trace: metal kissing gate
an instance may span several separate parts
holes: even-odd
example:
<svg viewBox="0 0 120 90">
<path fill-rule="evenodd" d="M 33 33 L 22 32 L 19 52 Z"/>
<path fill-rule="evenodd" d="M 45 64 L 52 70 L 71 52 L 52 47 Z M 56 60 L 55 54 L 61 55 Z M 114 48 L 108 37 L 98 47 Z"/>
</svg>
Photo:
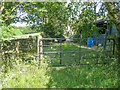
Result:
<svg viewBox="0 0 120 90">
<path fill-rule="evenodd" d="M 96 41 L 98 41 L 98 45 L 95 45 L 93 41 L 93 47 L 87 47 L 87 38 L 73 38 L 68 39 L 62 38 L 42 38 L 40 39 L 39 40 L 39 49 L 38 53 L 40 54 L 38 56 L 39 60 L 39 64 L 41 60 L 42 60 L 47 62 L 49 66 L 65 66 L 78 65 L 82 65 L 97 64 L 101 64 L 106 63 L 112 60 L 112 58 L 114 55 L 115 44 L 115 40 L 111 38 L 105 40 L 105 44 L 104 46 L 100 44 L 99 45 L 100 38 Z M 102 41 L 102 38 L 101 39 Z"/>
</svg>

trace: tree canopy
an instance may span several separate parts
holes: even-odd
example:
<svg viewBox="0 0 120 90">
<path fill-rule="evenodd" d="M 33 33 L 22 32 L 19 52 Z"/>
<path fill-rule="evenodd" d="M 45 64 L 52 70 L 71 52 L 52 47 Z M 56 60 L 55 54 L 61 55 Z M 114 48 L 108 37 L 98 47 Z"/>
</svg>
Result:
<svg viewBox="0 0 120 90">
<path fill-rule="evenodd" d="M 70 29 L 74 32 L 79 35 L 81 33 L 85 34 L 86 36 L 90 36 L 97 30 L 96 26 L 94 22 L 97 18 L 101 18 L 101 17 L 105 18 L 105 17 L 109 18 L 110 16 L 111 21 L 112 21 L 116 24 L 118 31 L 119 29 L 119 3 L 117 2 L 112 3 L 96 2 L 70 2 L 67 6 L 67 2 L 3 2 L 3 0 L 2 0 L 0 5 L 1 11 L 0 10 L 1 16 L 0 15 L 1 27 L 1 37 L 9 37 L 16 34 L 16 30 L 15 30 L 9 25 L 12 23 L 22 22 L 26 22 L 29 24 L 31 24 L 31 33 L 34 32 L 43 32 L 50 37 L 63 37 L 63 35 L 67 26 L 70 26 Z M 97 8 L 99 3 L 101 3 L 101 5 L 99 10 L 97 13 L 96 10 Z M 112 8 L 114 9 L 112 13 L 111 7 L 112 9 L 111 5 L 112 5 L 116 8 Z M 108 14 L 106 14 L 106 13 L 108 9 Z M 115 11 L 116 9 L 116 13 Z"/>
</svg>

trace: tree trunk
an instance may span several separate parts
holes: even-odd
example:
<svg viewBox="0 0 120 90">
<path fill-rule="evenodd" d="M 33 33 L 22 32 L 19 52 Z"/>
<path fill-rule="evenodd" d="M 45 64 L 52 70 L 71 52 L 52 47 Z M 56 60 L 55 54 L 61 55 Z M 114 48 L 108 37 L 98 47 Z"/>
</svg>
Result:
<svg viewBox="0 0 120 90">
<path fill-rule="evenodd" d="M 119 33 L 120 33 L 120 8 L 116 6 L 115 5 L 116 2 L 105 2 L 106 7 L 108 11 L 108 15 L 110 16 L 111 21 L 113 21 L 114 22 Z M 116 54 L 118 62 L 118 69 L 120 66 L 120 37 L 116 37 L 116 51 L 115 49 L 116 53 Z M 119 79 L 118 81 L 120 82 L 120 76 Z M 119 73 L 118 75 L 119 77 L 120 75 Z M 118 71 L 119 72 L 120 72 L 120 70 Z"/>
<path fill-rule="evenodd" d="M 120 11 L 119 7 L 118 7 L 114 4 L 117 2 L 105 2 L 105 5 L 108 11 L 108 15 L 110 16 L 111 21 L 113 21 L 114 22 L 119 33 L 120 33 Z M 116 37 L 116 55 L 118 59 L 119 64 L 120 62 L 120 37 Z"/>
</svg>

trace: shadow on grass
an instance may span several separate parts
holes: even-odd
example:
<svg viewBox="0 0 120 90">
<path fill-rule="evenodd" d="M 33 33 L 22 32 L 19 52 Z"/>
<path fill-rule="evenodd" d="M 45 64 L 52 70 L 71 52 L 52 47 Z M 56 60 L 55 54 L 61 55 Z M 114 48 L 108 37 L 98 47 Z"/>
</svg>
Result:
<svg viewBox="0 0 120 90">
<path fill-rule="evenodd" d="M 57 68 L 55 67 L 51 67 L 49 72 L 48 73 L 48 74 L 50 77 L 49 83 L 47 85 L 48 88 L 117 88 L 118 86 L 118 78 L 117 74 L 118 74 L 117 70 L 118 70 L 117 66 L 115 64 L 111 64 L 115 66 L 107 65 L 93 65 L 79 66 L 63 67 L 62 68 L 58 67 Z"/>
</svg>

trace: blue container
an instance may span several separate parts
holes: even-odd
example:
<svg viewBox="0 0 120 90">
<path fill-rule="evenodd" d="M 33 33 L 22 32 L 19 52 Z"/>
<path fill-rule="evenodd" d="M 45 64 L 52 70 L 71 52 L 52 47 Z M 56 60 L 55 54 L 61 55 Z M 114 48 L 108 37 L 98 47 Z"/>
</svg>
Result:
<svg viewBox="0 0 120 90">
<path fill-rule="evenodd" d="M 92 47 L 93 45 L 93 38 L 88 38 L 87 41 L 87 47 Z"/>
</svg>

